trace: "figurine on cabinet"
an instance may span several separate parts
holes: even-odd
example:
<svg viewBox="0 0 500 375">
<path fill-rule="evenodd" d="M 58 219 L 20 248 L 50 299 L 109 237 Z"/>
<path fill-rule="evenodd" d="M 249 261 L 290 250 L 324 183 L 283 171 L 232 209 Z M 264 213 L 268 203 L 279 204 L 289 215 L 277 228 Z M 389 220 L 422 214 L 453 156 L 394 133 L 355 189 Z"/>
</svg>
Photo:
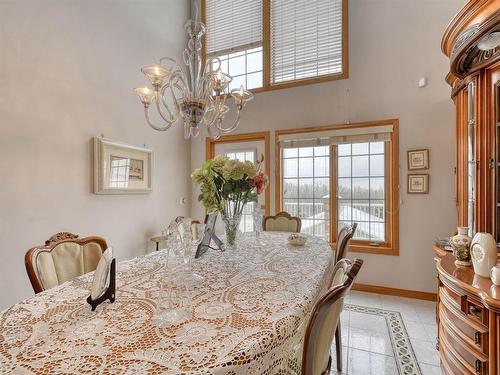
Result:
<svg viewBox="0 0 500 375">
<path fill-rule="evenodd" d="M 468 227 L 457 227 L 458 234 L 454 236 L 450 239 L 451 244 L 453 248 L 453 252 L 456 258 L 455 263 L 457 266 L 468 267 L 471 265 L 470 258 L 470 249 L 471 237 L 468 236 Z"/>
</svg>

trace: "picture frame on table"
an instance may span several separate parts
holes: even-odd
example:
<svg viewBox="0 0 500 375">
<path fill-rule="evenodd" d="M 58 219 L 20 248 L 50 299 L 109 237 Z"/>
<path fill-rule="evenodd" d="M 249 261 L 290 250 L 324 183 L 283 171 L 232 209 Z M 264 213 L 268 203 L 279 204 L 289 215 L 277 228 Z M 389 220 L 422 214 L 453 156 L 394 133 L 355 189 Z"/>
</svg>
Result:
<svg viewBox="0 0 500 375">
<path fill-rule="evenodd" d="M 429 169 L 429 149 L 416 149 L 412 150 L 407 150 L 407 162 L 408 170 L 416 170 Z"/>
<path fill-rule="evenodd" d="M 429 174 L 422 173 L 424 174 L 408 174 L 407 189 L 408 194 L 429 194 Z"/>
<path fill-rule="evenodd" d="M 98 137 L 93 137 L 93 193 L 98 194 L 146 194 L 152 192 L 153 156 L 153 151 L 144 147 L 140 147 L 114 141 Z"/>
</svg>

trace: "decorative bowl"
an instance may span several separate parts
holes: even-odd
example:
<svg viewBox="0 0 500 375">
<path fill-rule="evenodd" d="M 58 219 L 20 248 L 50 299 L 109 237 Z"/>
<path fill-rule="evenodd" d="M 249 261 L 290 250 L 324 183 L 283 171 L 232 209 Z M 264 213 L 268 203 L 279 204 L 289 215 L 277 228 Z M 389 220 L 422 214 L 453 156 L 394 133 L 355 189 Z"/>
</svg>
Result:
<svg viewBox="0 0 500 375">
<path fill-rule="evenodd" d="M 306 238 L 298 234 L 291 234 L 288 238 L 288 243 L 293 246 L 304 246 L 305 242 L 306 242 Z"/>
</svg>

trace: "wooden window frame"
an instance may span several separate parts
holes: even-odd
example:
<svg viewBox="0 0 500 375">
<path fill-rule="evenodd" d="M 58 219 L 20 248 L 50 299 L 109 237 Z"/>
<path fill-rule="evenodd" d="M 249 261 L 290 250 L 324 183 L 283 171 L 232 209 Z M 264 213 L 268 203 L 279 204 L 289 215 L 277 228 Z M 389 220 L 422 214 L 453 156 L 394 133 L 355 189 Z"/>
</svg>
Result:
<svg viewBox="0 0 500 375">
<path fill-rule="evenodd" d="M 205 153 L 206 160 L 211 159 L 215 156 L 215 148 L 217 144 L 232 143 L 247 142 L 264 141 L 264 150 L 265 154 L 264 165 L 266 170 L 266 174 L 270 177 L 270 134 L 269 130 L 264 132 L 257 132 L 237 134 L 228 135 L 222 136 L 216 140 L 209 137 L 206 138 Z M 268 185 L 265 191 L 265 215 L 270 215 L 270 186 Z"/>
<path fill-rule="evenodd" d="M 395 119 L 384 120 L 346 124 L 331 125 L 306 128 L 275 130 L 275 211 L 279 213 L 282 209 L 282 188 L 281 184 L 282 176 L 281 163 L 282 165 L 281 150 L 279 139 L 280 135 L 285 135 L 318 132 L 330 130 L 362 128 L 391 125 L 393 129 L 390 142 L 385 144 L 386 182 L 386 195 L 385 199 L 386 205 L 386 242 L 370 243 L 370 241 L 352 240 L 350 246 L 350 251 L 353 252 L 399 256 L 399 121 Z M 333 245 L 336 241 L 337 235 L 338 214 L 336 184 L 337 173 L 335 147 L 330 146 L 330 199 L 330 209 L 329 213 L 330 227 L 330 240 Z"/>
<path fill-rule="evenodd" d="M 301 86 L 349 78 L 349 70 L 348 21 L 348 0 L 342 0 L 342 72 L 310 78 L 299 79 L 277 83 L 271 83 L 271 0 L 262 0 L 263 6 L 263 35 L 262 45 L 263 51 L 263 86 L 259 88 L 249 89 L 253 93 L 257 93 Z M 206 0 L 201 0 L 201 21 L 206 24 Z M 203 36 L 202 50 L 203 66 L 206 59 L 206 36 Z"/>
</svg>

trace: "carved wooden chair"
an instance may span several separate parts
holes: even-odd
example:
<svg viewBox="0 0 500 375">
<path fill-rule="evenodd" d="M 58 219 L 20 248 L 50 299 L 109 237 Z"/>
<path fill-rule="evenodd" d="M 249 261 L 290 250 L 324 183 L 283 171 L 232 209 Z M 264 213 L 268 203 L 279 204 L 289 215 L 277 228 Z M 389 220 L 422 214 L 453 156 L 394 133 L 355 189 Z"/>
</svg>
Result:
<svg viewBox="0 0 500 375">
<path fill-rule="evenodd" d="M 95 236 L 81 238 L 77 235 L 67 232 L 61 232 L 54 235 L 47 240 L 44 245 L 31 248 L 25 255 L 25 264 L 28 276 L 35 292 L 38 293 L 56 286 L 81 275 L 95 270 L 103 252 L 107 249 L 107 243 L 103 238 Z"/>
<path fill-rule="evenodd" d="M 344 259 L 349 247 L 349 244 L 355 233 L 357 228 L 358 223 L 354 223 L 343 227 L 339 232 L 337 237 L 335 255 L 335 260 L 337 263 L 340 259 Z"/>
<path fill-rule="evenodd" d="M 342 227 L 338 234 L 336 243 L 335 256 L 335 263 L 345 258 L 346 254 L 348 251 L 350 242 L 354 235 L 356 231 L 358 223 L 353 223 L 353 224 Z M 341 352 L 342 348 L 341 331 L 341 325 L 339 321 L 335 333 L 335 339 L 337 350 L 337 363 L 341 363 Z M 335 282 L 333 279 L 332 286 Z"/>
<path fill-rule="evenodd" d="M 330 353 L 331 344 L 338 325 L 343 307 L 343 302 L 344 298 L 351 288 L 363 263 L 362 259 L 355 259 L 353 262 L 347 259 L 343 259 L 336 263 L 334 270 L 334 283 L 328 292 L 320 298 L 314 307 L 306 329 L 304 344 L 303 348 L 302 371 L 303 375 L 325 375 L 330 373 L 332 359 Z M 336 341 L 337 370 L 342 371 L 341 352 L 341 347 Z"/>
<path fill-rule="evenodd" d="M 298 217 L 293 217 L 288 213 L 283 211 L 278 213 L 274 216 L 266 216 L 263 221 L 263 230 L 266 231 L 296 232 L 300 232 L 301 228 L 301 219 Z"/>
</svg>

